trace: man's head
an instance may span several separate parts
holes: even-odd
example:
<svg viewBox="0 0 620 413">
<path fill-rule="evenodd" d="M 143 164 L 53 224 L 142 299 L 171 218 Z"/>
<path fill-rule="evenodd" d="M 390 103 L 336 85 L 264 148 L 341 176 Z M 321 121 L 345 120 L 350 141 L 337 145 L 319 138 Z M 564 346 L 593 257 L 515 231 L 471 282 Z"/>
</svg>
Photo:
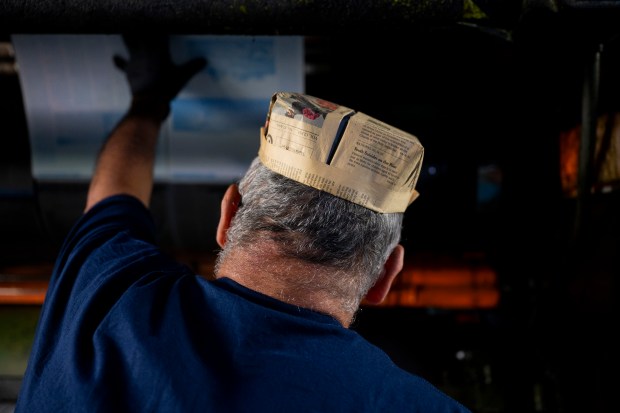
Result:
<svg viewBox="0 0 620 413">
<path fill-rule="evenodd" d="M 274 172 L 267 168 L 256 158 L 239 184 L 240 204 L 237 209 L 234 198 L 230 201 L 235 211 L 227 229 L 218 234 L 218 242 L 224 247 L 218 258 L 217 276 L 223 261 L 227 259 L 232 251 L 252 250 L 260 254 L 254 247 L 264 245 L 276 245 L 282 258 L 298 260 L 313 268 L 319 268 L 325 271 L 313 271 L 312 280 L 304 279 L 305 274 L 293 274 L 299 278 L 298 285 L 313 291 L 320 290 L 333 296 L 347 312 L 354 313 L 367 292 L 385 273 L 385 264 L 398 246 L 398 253 L 402 262 L 402 249 L 399 245 L 403 213 L 379 213 L 327 193 L 299 183 Z M 394 262 L 399 271 L 403 263 Z"/>
<path fill-rule="evenodd" d="M 424 150 L 416 137 L 362 113 L 312 96 L 288 92 L 279 92 L 273 95 L 265 124 L 261 131 L 261 142 L 258 155 L 239 184 L 231 186 L 224 197 L 217 239 L 223 250 L 219 255 L 216 267 L 216 277 L 234 277 L 242 284 L 288 302 L 330 313 L 348 325 L 364 297 L 368 303 L 379 303 L 385 298 L 394 278 L 403 267 L 404 249 L 399 243 L 404 210 L 418 195 L 415 187 L 420 171 Z"/>
</svg>

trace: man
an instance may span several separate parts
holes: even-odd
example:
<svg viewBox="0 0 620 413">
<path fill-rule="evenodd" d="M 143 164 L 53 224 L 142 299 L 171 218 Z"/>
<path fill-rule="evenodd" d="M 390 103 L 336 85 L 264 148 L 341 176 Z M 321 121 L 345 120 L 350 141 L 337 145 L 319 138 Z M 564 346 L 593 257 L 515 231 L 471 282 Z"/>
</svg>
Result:
<svg viewBox="0 0 620 413">
<path fill-rule="evenodd" d="M 154 225 L 148 210 L 152 190 L 155 147 L 161 123 L 168 116 L 170 100 L 206 62 L 198 58 L 178 67 L 171 62 L 164 37 L 146 42 L 127 37 L 130 59 L 115 58 L 118 66 L 125 71 L 133 96 L 129 111 L 112 132 L 99 155 L 83 215 L 68 235 L 56 262 L 15 413 L 38 412 L 469 412 L 466 408 L 424 380 L 395 366 L 385 353 L 348 328 L 362 300 L 380 304 L 403 265 L 403 247 L 398 245 L 403 213 L 381 213 L 288 178 L 270 169 L 257 158 L 238 185 L 231 185 L 223 198 L 216 238 L 222 249 L 217 262 L 214 281 L 208 281 L 164 254 L 156 245 Z"/>
</svg>

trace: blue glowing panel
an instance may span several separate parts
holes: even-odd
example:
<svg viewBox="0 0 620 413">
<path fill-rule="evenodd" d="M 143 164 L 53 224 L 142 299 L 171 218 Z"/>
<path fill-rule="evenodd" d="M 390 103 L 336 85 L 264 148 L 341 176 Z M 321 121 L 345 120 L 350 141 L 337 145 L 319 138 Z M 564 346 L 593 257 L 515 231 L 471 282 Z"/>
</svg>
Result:
<svg viewBox="0 0 620 413">
<path fill-rule="evenodd" d="M 259 131 L 265 120 L 272 94 L 278 91 L 304 91 L 304 75 L 303 38 L 299 36 L 230 36 L 185 35 L 170 37 L 171 55 L 178 64 L 197 56 L 205 57 L 209 64 L 190 81 L 173 102 L 171 114 L 162 127 L 155 169 L 155 180 L 168 182 L 227 183 L 239 178 L 257 153 L 259 145 Z M 129 56 L 119 35 L 28 35 L 12 35 L 12 41 L 15 48 L 31 143 L 33 176 L 40 181 L 85 181 L 90 179 L 99 148 L 109 132 L 120 119 L 129 104 L 130 96 L 124 74 L 114 66 L 112 58 L 115 54 Z"/>
</svg>

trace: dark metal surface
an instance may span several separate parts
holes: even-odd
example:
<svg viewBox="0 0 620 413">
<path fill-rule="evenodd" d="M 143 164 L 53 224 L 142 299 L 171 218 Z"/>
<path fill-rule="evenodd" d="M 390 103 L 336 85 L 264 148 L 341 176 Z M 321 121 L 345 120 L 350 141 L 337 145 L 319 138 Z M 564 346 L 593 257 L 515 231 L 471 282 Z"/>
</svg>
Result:
<svg viewBox="0 0 620 413">
<path fill-rule="evenodd" d="M 83 33 L 104 32 L 114 32 L 139 29 L 152 29 L 178 32 L 256 34 L 321 34 L 332 32 L 358 31 L 378 28 L 402 29 L 414 24 L 434 24 L 452 22 L 463 17 L 463 0 L 446 0 L 398 1 L 386 0 L 369 2 L 316 0 L 312 1 L 276 0 L 187 0 L 183 1 L 165 0 L 140 1 L 98 0 L 5 0 L 0 3 L 0 28 L 9 32 L 79 32 Z"/>
<path fill-rule="evenodd" d="M 603 14 L 620 9 L 620 1 L 546 0 L 380 0 L 373 1 L 339 0 L 154 0 L 147 1 L 133 0 L 3 0 L 0 4 L 0 31 L 7 33 L 103 33 L 139 30 L 153 30 L 184 33 L 221 34 L 296 34 L 300 35 L 363 34 L 369 31 L 378 32 L 403 33 L 423 27 L 435 27 L 462 21 L 483 21 L 487 26 L 511 29 L 526 15 L 533 12 L 546 12 L 560 14 L 573 12 Z"/>
</svg>

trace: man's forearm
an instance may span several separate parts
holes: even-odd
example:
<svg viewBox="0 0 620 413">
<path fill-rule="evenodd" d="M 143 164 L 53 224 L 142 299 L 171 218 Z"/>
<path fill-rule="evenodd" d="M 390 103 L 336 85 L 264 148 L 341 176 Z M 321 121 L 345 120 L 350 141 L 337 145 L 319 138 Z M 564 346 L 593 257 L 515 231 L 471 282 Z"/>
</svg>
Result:
<svg viewBox="0 0 620 413">
<path fill-rule="evenodd" d="M 162 123 L 168 116 L 171 102 L 190 79 L 207 65 L 206 59 L 202 57 L 195 58 L 179 65 L 172 62 L 169 50 L 167 35 L 131 34 L 122 36 L 129 53 L 129 59 L 116 55 L 113 62 L 126 76 L 132 96 L 131 104 L 128 112 L 111 133 L 98 156 L 96 167 L 89 187 L 85 211 L 103 199 L 113 195 L 126 194 L 136 196 L 145 206 L 149 206 L 152 192 L 155 155 L 157 140 Z"/>
<path fill-rule="evenodd" d="M 119 123 L 109 137 L 100 152 L 88 192 L 85 211 L 87 211 L 98 202 L 110 196 L 120 194 L 128 194 L 137 197 L 145 206 L 149 207 L 153 184 L 153 172 L 157 140 L 161 125 L 160 121 L 151 116 L 137 115 L 130 112 Z"/>
</svg>

